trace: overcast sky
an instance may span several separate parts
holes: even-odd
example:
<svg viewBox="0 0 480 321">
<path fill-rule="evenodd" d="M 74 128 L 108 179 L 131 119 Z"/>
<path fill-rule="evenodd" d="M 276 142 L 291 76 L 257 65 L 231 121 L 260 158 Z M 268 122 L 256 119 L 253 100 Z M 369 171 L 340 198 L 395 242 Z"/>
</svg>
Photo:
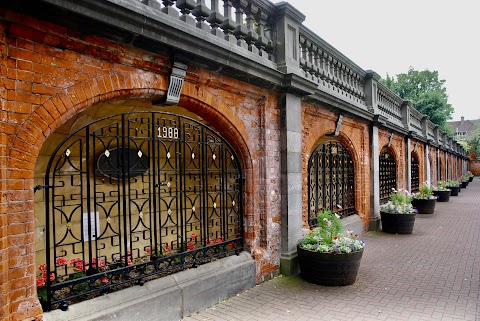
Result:
<svg viewBox="0 0 480 321">
<path fill-rule="evenodd" d="M 375 70 L 383 79 L 388 74 L 392 76 L 407 72 L 410 66 L 419 71 L 426 69 L 439 72 L 439 78 L 446 80 L 445 86 L 447 90 L 448 100 L 455 110 L 452 120 L 460 120 L 461 115 L 468 119 L 480 119 L 480 106 L 478 102 L 480 89 L 480 0 L 405 0 L 399 1 L 377 0 L 289 0 L 289 2 L 306 16 L 304 24 L 310 29 L 365 70 Z M 280 0 L 271 0 L 276 3 Z"/>
</svg>

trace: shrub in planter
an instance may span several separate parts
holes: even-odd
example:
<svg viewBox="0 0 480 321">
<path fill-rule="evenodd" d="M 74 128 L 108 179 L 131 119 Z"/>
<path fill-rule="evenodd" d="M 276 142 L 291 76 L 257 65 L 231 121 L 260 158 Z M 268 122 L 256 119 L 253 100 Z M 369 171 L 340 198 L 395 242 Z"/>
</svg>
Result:
<svg viewBox="0 0 480 321">
<path fill-rule="evenodd" d="M 433 195 L 437 197 L 437 201 L 440 202 L 448 202 L 450 197 L 451 191 L 451 189 L 447 188 L 447 185 L 445 181 L 438 181 L 437 186 L 432 186 L 433 191 Z"/>
<path fill-rule="evenodd" d="M 425 214 L 432 214 L 434 213 L 437 196 L 433 195 L 433 191 L 428 182 L 424 182 L 424 184 L 420 187 L 418 192 L 412 195 L 412 203 L 413 207 L 417 209 L 418 213 Z"/>
<path fill-rule="evenodd" d="M 474 177 L 473 173 L 471 171 L 467 171 L 467 173 L 465 174 L 468 178 L 470 183 L 471 182 L 472 182 Z"/>
<path fill-rule="evenodd" d="M 297 251 L 301 275 L 302 278 L 310 282 L 322 285 L 337 286 L 349 285 L 355 282 L 357 274 L 364 248 L 364 242 L 359 239 L 357 235 L 350 231 L 342 234 L 342 225 L 339 215 L 328 210 L 320 211 L 318 217 L 318 226 L 309 231 L 297 245 Z"/>
<path fill-rule="evenodd" d="M 448 179 L 446 183 L 447 188 L 451 190 L 451 196 L 458 196 L 458 194 L 460 191 L 460 185 L 458 181 L 457 180 L 449 179 Z"/>
<path fill-rule="evenodd" d="M 380 210 L 382 227 L 383 232 L 395 234 L 411 234 L 413 231 L 414 224 L 417 211 L 412 205 L 412 195 L 406 190 L 396 190 L 394 189 L 387 204 L 383 205 Z"/>
</svg>

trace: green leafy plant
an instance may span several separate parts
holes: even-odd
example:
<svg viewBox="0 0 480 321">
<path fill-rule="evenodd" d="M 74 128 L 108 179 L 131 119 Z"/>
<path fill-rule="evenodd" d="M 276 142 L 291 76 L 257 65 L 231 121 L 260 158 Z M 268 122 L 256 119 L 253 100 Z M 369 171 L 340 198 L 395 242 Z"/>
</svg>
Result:
<svg viewBox="0 0 480 321">
<path fill-rule="evenodd" d="M 452 179 L 448 179 L 446 183 L 446 186 L 449 187 L 459 187 L 460 184 L 458 180 Z"/>
<path fill-rule="evenodd" d="M 339 215 L 328 210 L 323 210 L 318 213 L 317 222 L 318 222 L 318 226 L 310 230 L 299 243 L 299 246 L 304 249 L 324 253 L 348 253 L 362 250 L 364 247 L 364 242 L 358 239 L 358 235 L 353 233 L 352 231 L 347 231 L 346 233 L 342 233 L 342 229 L 343 229 Z"/>
<path fill-rule="evenodd" d="M 447 182 L 443 181 L 438 181 L 437 184 L 437 186 L 432 186 L 432 189 L 435 191 L 447 191 L 449 190 L 447 184 Z"/>
<path fill-rule="evenodd" d="M 397 190 L 392 188 L 393 192 L 390 195 L 390 199 L 386 204 L 381 207 L 381 211 L 394 214 L 410 214 L 417 213 L 417 210 L 411 205 L 412 199 L 412 194 L 407 190 L 401 189 Z"/>
<path fill-rule="evenodd" d="M 430 199 L 434 199 L 438 198 L 434 195 L 433 194 L 433 190 L 430 185 L 429 182 L 423 182 L 425 183 L 421 186 L 420 187 L 418 192 L 412 195 L 413 199 L 425 199 L 423 200 Z"/>
</svg>

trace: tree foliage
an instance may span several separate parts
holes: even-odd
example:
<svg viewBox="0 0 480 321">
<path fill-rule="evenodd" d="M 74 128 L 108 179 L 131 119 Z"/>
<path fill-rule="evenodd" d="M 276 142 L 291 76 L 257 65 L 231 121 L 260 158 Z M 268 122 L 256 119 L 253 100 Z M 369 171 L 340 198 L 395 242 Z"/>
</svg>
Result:
<svg viewBox="0 0 480 321">
<path fill-rule="evenodd" d="M 477 126 L 477 127 L 474 132 L 471 139 L 468 142 L 469 147 L 468 151 L 473 153 L 478 157 L 480 154 L 480 126 Z"/>
<path fill-rule="evenodd" d="M 407 73 L 402 73 L 395 76 L 397 77 L 391 77 L 387 74 L 386 80 L 380 80 L 383 84 L 393 91 L 403 99 L 411 101 L 414 107 L 420 112 L 428 116 L 433 123 L 443 126 L 448 120 L 452 118 L 453 108 L 448 102 L 448 97 L 445 86 L 445 80 L 439 80 L 438 71 L 431 71 L 427 70 L 421 71 L 414 70 L 411 66 Z"/>
</svg>

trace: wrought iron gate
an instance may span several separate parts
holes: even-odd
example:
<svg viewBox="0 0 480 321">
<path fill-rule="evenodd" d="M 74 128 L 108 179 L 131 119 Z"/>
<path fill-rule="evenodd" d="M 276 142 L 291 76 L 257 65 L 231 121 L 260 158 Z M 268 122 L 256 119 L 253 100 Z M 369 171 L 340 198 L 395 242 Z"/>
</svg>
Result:
<svg viewBox="0 0 480 321">
<path fill-rule="evenodd" d="M 56 148 L 47 166 L 45 179 L 46 223 L 46 246 L 45 287 L 39 289 L 39 296 L 46 309 L 65 308 L 71 303 L 99 292 L 118 289 L 134 283 L 142 284 L 145 280 L 191 267 L 243 250 L 242 195 L 243 178 L 238 158 L 229 144 L 216 132 L 195 120 L 169 113 L 153 112 L 141 112 L 116 115 L 99 120 L 84 127 L 69 136 Z"/>
<path fill-rule="evenodd" d="M 325 209 L 337 212 L 340 216 L 345 217 L 355 213 L 354 194 L 354 163 L 347 149 L 341 143 L 334 141 L 328 141 L 317 147 L 310 157 L 308 165 L 309 176 L 308 180 L 309 192 L 308 202 L 309 206 L 309 226 L 317 226 L 317 214 L 319 210 Z M 338 209 L 337 205 L 342 207 Z"/>
<path fill-rule="evenodd" d="M 383 149 L 380 154 L 380 173 L 379 177 L 380 181 L 380 204 L 384 204 L 388 202 L 392 189 L 397 189 L 396 174 L 396 163 L 393 154 L 387 149 Z"/>
<path fill-rule="evenodd" d="M 420 182 L 419 179 L 419 163 L 417 158 L 415 154 L 413 152 L 411 155 L 411 192 L 414 193 L 419 191 Z"/>
</svg>

